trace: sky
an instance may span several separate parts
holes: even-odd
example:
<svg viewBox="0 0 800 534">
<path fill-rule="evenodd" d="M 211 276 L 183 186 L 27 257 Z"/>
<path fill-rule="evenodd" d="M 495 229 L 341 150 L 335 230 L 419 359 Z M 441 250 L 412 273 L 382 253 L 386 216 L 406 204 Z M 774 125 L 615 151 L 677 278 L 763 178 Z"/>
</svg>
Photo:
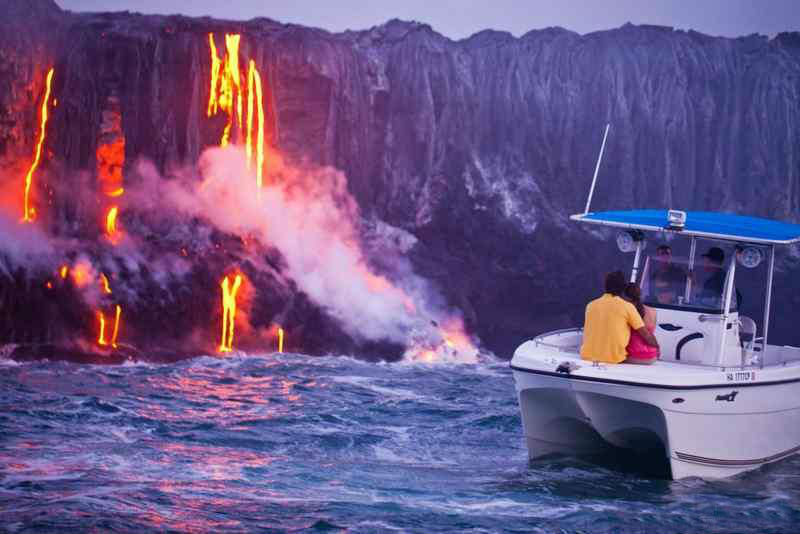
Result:
<svg viewBox="0 0 800 534">
<path fill-rule="evenodd" d="M 772 35 L 784 31 L 800 31 L 800 0 L 609 0 L 605 2 L 584 0 L 350 0 L 56 0 L 61 7 L 73 11 L 135 11 L 143 13 L 180 14 L 244 20 L 262 16 L 279 21 L 323 28 L 334 32 L 366 29 L 394 18 L 419 21 L 431 25 L 435 30 L 452 39 L 461 39 L 485 29 L 503 30 L 519 36 L 530 30 L 558 26 L 583 34 L 618 27 L 627 22 L 671 26 L 681 29 L 693 29 L 707 34 L 733 37 L 758 33 Z"/>
</svg>

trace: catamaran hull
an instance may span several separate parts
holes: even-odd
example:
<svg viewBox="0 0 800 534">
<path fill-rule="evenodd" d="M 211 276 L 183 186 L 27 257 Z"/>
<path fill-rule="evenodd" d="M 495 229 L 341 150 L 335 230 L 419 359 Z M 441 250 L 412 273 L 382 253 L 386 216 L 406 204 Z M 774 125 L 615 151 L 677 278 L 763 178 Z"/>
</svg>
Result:
<svg viewBox="0 0 800 534">
<path fill-rule="evenodd" d="M 800 381 L 765 385 L 737 384 L 721 387 L 668 387 L 629 383 L 615 383 L 583 379 L 572 375 L 515 368 L 513 370 L 529 454 L 532 459 L 554 453 L 577 455 L 601 452 L 610 445 L 634 451 L 638 454 L 664 454 L 674 479 L 695 476 L 710 478 L 728 477 L 786 457 L 800 450 Z"/>
</svg>

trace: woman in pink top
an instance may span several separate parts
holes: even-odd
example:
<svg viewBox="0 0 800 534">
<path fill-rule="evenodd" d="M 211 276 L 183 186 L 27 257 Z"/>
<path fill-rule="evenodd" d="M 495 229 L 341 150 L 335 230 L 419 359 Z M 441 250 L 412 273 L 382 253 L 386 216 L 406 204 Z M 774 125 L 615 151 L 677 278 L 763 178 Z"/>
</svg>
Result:
<svg viewBox="0 0 800 534">
<path fill-rule="evenodd" d="M 646 364 L 651 364 L 658 359 L 659 352 L 658 348 L 648 345 L 638 332 L 632 331 L 629 342 L 626 349 L 628 357 L 624 361 L 625 363 Z M 626 287 L 624 294 L 625 298 L 631 302 L 642 317 L 646 328 L 653 334 L 656 326 L 656 311 L 653 309 L 644 305 L 641 301 L 641 292 L 639 286 L 634 283 L 629 283 Z"/>
</svg>

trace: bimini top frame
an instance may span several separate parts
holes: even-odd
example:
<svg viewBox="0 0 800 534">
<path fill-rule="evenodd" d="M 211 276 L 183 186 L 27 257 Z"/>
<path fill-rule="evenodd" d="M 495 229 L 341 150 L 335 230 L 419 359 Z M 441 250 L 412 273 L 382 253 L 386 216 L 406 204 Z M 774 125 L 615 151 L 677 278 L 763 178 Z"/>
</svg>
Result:
<svg viewBox="0 0 800 534">
<path fill-rule="evenodd" d="M 691 237 L 698 237 L 719 240 L 766 245 L 786 245 L 800 242 L 800 225 L 761 218 L 724 213 L 695 211 L 685 212 L 685 221 L 682 227 L 671 226 L 667 210 L 629 210 L 627 211 L 607 211 L 572 215 L 571 219 L 575 221 L 636 230 L 658 232 L 669 232 Z"/>
<path fill-rule="evenodd" d="M 612 211 L 578 214 L 571 216 L 572 220 L 582 222 L 639 231 L 667 232 L 685 236 L 691 238 L 691 262 L 693 264 L 696 239 L 701 238 L 746 244 L 767 245 L 770 250 L 764 308 L 763 341 L 761 364 L 763 367 L 766 356 L 776 245 L 787 245 L 800 242 L 800 225 L 760 218 L 725 213 L 693 211 L 687 212 L 672 212 L 668 210 L 631 210 L 627 211 Z M 723 323 L 727 324 L 733 284 L 731 268 L 726 285 Z M 635 282 L 643 243 L 639 240 L 636 245 L 636 255 L 630 281 Z"/>
</svg>

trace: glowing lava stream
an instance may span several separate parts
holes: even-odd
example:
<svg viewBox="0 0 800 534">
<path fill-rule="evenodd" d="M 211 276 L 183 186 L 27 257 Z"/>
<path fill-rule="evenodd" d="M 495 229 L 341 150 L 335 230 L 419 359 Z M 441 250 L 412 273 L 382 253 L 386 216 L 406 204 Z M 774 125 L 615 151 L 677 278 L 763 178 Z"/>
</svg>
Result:
<svg viewBox="0 0 800 534">
<path fill-rule="evenodd" d="M 35 215 L 35 211 L 30 205 L 29 199 L 33 173 L 39 165 L 48 117 L 48 110 L 47 105 L 51 89 L 51 83 L 54 72 L 54 68 L 51 67 L 48 72 L 46 80 L 46 92 L 41 107 L 41 113 L 40 134 L 36 149 L 34 160 L 25 178 L 23 222 L 32 222 Z"/>
<path fill-rule="evenodd" d="M 278 331 L 278 351 L 279 353 L 283 353 L 284 338 L 284 332 L 283 328 L 279 328 Z"/>
<path fill-rule="evenodd" d="M 121 313 L 121 309 L 120 305 L 116 305 L 116 312 L 114 329 L 113 330 L 111 344 L 113 348 L 117 348 L 117 341 L 119 330 L 119 326 Z"/>
<path fill-rule="evenodd" d="M 211 53 L 211 72 L 210 91 L 207 112 L 207 116 L 210 117 L 218 112 L 218 93 L 217 89 L 218 85 L 218 72 L 220 68 L 221 62 L 217 52 L 212 32 L 208 34 Z"/>
<path fill-rule="evenodd" d="M 116 241 L 118 237 L 116 224 L 116 220 L 118 212 L 118 206 L 112 206 L 109 210 L 106 219 L 106 232 L 107 236 L 112 243 Z"/>
<path fill-rule="evenodd" d="M 108 279 L 105 274 L 101 273 L 101 283 L 105 293 L 107 294 L 111 294 L 112 292 L 109 283 Z"/>
<path fill-rule="evenodd" d="M 237 34 L 225 34 L 226 52 L 224 60 L 219 57 L 212 32 L 208 34 L 211 60 L 211 74 L 209 98 L 206 116 L 211 117 L 221 110 L 227 114 L 228 119 L 220 141 L 220 146 L 225 148 L 231 141 L 231 132 L 234 122 L 234 98 L 236 101 L 235 113 L 238 130 L 237 139 L 241 139 L 243 125 L 242 116 L 242 96 L 243 86 L 239 68 L 239 47 L 241 35 Z M 261 76 L 252 58 L 248 63 L 247 84 L 247 114 L 245 128 L 246 151 L 248 168 L 252 167 L 255 154 L 257 182 L 260 189 L 263 183 L 264 151 L 264 108 Z M 257 133 L 253 132 L 254 127 L 258 128 Z"/>
<path fill-rule="evenodd" d="M 229 286 L 229 277 L 226 275 L 221 283 L 223 312 L 222 321 L 222 335 L 220 345 L 218 350 L 222 353 L 232 351 L 236 310 L 236 295 L 241 284 L 242 280 L 241 275 L 236 274 L 232 287 Z"/>
<path fill-rule="evenodd" d="M 111 345 L 113 348 L 117 348 L 117 341 L 119 330 L 119 326 L 121 314 L 121 309 L 120 305 L 116 305 L 115 314 L 115 320 L 114 327 L 112 332 Z M 105 338 L 105 319 L 104 314 L 98 310 L 97 315 L 99 323 L 99 334 L 97 343 L 101 346 L 107 346 L 108 342 Z"/>
<path fill-rule="evenodd" d="M 99 322 L 99 335 L 97 343 L 101 346 L 106 346 L 107 342 L 105 339 L 105 319 L 103 313 L 98 310 L 97 315 Z"/>
</svg>

